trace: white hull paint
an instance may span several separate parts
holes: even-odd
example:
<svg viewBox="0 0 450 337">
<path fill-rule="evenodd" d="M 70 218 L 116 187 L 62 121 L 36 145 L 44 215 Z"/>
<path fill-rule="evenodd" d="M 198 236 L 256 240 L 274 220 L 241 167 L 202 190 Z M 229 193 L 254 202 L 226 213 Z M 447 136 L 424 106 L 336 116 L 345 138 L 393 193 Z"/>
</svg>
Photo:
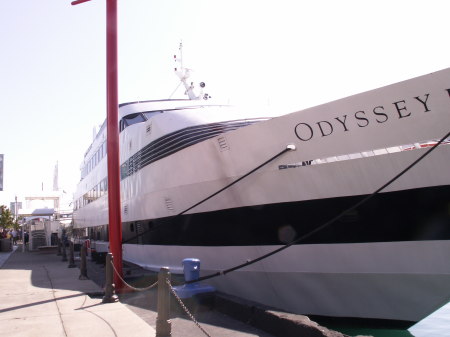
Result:
<svg viewBox="0 0 450 337">
<path fill-rule="evenodd" d="M 300 245 L 292 246 L 278 254 L 234 272 L 205 281 L 224 292 L 295 313 L 313 315 L 341 317 L 386 319 L 417 322 L 450 300 L 450 266 L 448 258 L 450 254 L 450 241 L 439 241 L 367 243 L 361 244 L 332 244 Z M 185 258 L 199 258 L 201 262 L 201 276 L 220 271 L 256 258 L 277 248 L 270 246 L 208 247 L 130 245 L 123 245 L 124 259 L 157 272 L 161 266 L 168 266 L 173 273 L 182 272 L 181 260 Z M 443 293 L 449 294 L 447 298 L 442 298 Z"/>
</svg>

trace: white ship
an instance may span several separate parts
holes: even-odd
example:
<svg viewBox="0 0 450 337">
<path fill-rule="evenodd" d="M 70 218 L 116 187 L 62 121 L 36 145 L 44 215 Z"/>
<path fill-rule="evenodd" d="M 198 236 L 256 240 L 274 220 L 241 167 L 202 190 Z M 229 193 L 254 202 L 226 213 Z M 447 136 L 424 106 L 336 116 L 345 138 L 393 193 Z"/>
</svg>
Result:
<svg viewBox="0 0 450 337">
<path fill-rule="evenodd" d="M 254 264 L 207 281 L 221 291 L 294 313 L 316 316 L 358 319 L 408 326 L 420 320 L 450 300 L 450 148 L 446 135 L 450 130 L 450 68 L 434 73 L 304 110 L 276 117 L 261 110 L 251 111 L 212 103 L 207 94 L 196 95 L 184 69 L 179 72 L 190 99 L 133 102 L 120 105 L 121 205 L 123 233 L 123 259 L 155 271 L 168 265 L 173 273 L 182 272 L 181 261 L 185 258 L 200 258 L 202 275 L 219 272 L 257 258 L 295 240 L 296 244 Z M 87 228 L 92 246 L 107 248 L 108 226 L 106 129 L 103 125 L 85 155 L 82 167 L 82 175 L 75 198 L 74 224 L 80 233 Z M 334 222 L 324 226 L 329 221 L 370 195 L 406 168 L 443 138 L 443 142 L 402 176 L 368 201 L 351 210 Z"/>
</svg>

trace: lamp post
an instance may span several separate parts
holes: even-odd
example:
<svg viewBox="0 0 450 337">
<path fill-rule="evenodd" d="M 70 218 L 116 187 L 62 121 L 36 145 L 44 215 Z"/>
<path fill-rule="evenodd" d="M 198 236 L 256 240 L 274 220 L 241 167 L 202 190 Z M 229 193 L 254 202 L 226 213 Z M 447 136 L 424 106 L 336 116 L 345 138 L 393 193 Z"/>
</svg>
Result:
<svg viewBox="0 0 450 337">
<path fill-rule="evenodd" d="M 25 239 L 25 229 L 26 223 L 25 219 L 23 219 L 22 224 L 22 251 L 24 254 L 25 250 L 25 244 L 26 246 Z"/>
<path fill-rule="evenodd" d="M 115 268 L 119 275 L 123 277 L 122 262 L 122 230 L 121 211 L 120 188 L 119 136 L 118 117 L 118 68 L 117 45 L 117 0 L 106 0 L 106 35 L 107 49 L 106 53 L 107 63 L 107 146 L 108 180 L 108 195 L 109 235 L 110 251 L 113 255 Z M 118 292 L 124 286 L 119 276 L 114 273 L 114 282 Z M 76 0 L 70 4 L 77 5 L 91 0 Z"/>
</svg>

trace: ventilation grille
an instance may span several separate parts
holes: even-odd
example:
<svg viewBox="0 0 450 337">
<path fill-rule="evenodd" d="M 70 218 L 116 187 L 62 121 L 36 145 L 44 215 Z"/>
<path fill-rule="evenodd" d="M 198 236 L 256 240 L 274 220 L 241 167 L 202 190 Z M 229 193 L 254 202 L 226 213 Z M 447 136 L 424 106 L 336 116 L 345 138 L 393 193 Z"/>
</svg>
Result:
<svg viewBox="0 0 450 337">
<path fill-rule="evenodd" d="M 128 205 L 124 205 L 124 214 L 127 215 L 128 213 Z"/>
<path fill-rule="evenodd" d="M 142 235 L 144 233 L 144 229 L 141 223 L 139 222 L 137 222 L 136 225 L 136 232 L 138 236 L 137 238 L 138 240 L 138 244 L 143 244 L 143 240 Z"/>
<path fill-rule="evenodd" d="M 146 133 L 147 135 L 151 135 L 152 129 L 152 124 L 151 122 L 147 124 L 146 129 Z"/>
<path fill-rule="evenodd" d="M 222 151 L 229 150 L 229 148 L 226 137 L 225 136 L 221 136 L 217 138 L 218 144 L 221 152 Z"/>
<path fill-rule="evenodd" d="M 167 210 L 171 211 L 172 212 L 176 211 L 175 210 L 173 202 L 171 198 L 165 198 L 165 203 Z"/>
</svg>

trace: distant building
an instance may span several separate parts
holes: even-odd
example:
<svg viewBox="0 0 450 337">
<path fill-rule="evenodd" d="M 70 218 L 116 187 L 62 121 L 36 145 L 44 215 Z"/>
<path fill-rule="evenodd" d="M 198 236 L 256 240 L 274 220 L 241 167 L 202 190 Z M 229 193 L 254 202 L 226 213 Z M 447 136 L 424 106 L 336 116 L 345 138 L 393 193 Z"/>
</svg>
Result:
<svg viewBox="0 0 450 337">
<path fill-rule="evenodd" d="M 59 210 L 60 206 L 61 192 L 55 191 L 42 191 L 40 192 L 36 192 L 25 197 L 25 208 L 29 209 L 44 208 L 53 208 Z"/>
<path fill-rule="evenodd" d="M 16 202 L 10 202 L 10 210 L 13 215 L 15 215 L 16 213 Z M 17 215 L 18 213 L 19 215 L 19 211 L 23 208 L 22 206 L 22 202 L 17 202 Z"/>
</svg>

